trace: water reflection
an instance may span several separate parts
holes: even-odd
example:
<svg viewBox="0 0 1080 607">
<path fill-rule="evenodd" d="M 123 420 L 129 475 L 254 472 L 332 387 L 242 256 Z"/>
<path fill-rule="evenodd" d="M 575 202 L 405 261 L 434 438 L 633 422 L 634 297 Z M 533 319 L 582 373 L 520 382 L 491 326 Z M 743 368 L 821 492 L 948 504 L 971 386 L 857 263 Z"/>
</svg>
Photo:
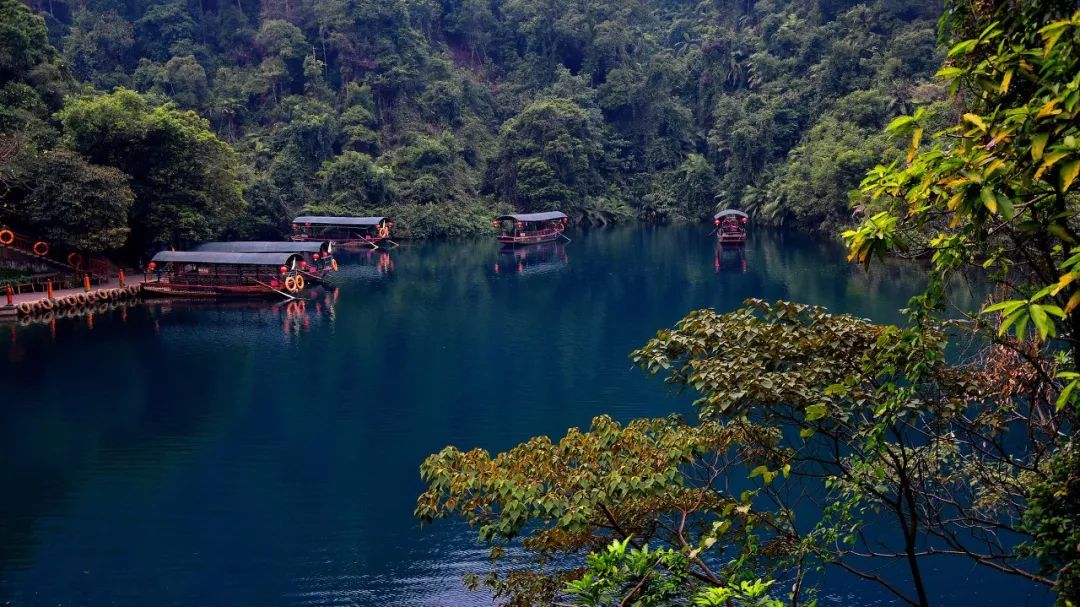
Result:
<svg viewBox="0 0 1080 607">
<path fill-rule="evenodd" d="M 756 231 L 744 251 L 746 266 L 717 272 L 715 242 L 696 227 L 634 227 L 574 233 L 572 245 L 505 256 L 492 241 L 410 243 L 392 251 L 339 252 L 334 288 L 317 289 L 303 305 L 158 302 L 94 315 L 92 330 L 85 319 L 58 319 L 54 326 L 8 327 L 9 339 L 0 340 L 0 472 L 0 599 L 22 604 L 225 604 L 490 605 L 490 599 L 461 589 L 461 573 L 484 568 L 485 554 L 462 525 L 449 521 L 421 530 L 411 514 L 420 486 L 416 468 L 423 457 L 450 443 L 498 451 L 539 434 L 559 435 L 603 412 L 620 419 L 693 412 L 687 398 L 672 398 L 664 385 L 630 368 L 627 353 L 695 307 L 731 310 L 748 297 L 805 301 L 887 322 L 901 320 L 897 310 L 921 284 L 921 269 L 900 263 L 868 274 L 845 263 L 841 246 L 794 235 Z M 1017 585 L 981 576 L 944 598 L 1001 605 L 1021 603 L 1028 595 Z M 829 590 L 853 606 L 885 600 L 864 585 L 829 575 Z M 935 574 L 940 584 L 974 573 L 954 571 L 944 560 Z"/>
<path fill-rule="evenodd" d="M 505 273 L 516 273 L 522 275 L 542 274 L 560 269 L 569 263 L 566 244 L 562 242 L 551 242 L 524 246 L 501 246 L 493 269 L 496 274 Z"/>
<path fill-rule="evenodd" d="M 748 269 L 745 243 L 727 244 L 717 241 L 714 250 L 714 272 L 719 273 L 722 271 L 737 271 L 745 273 Z"/>
</svg>

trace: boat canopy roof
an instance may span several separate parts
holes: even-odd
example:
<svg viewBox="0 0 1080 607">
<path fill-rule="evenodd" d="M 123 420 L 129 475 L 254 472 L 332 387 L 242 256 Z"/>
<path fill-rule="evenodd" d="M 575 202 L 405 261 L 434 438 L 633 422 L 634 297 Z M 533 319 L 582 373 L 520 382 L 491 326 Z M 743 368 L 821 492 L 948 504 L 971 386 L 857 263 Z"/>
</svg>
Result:
<svg viewBox="0 0 1080 607">
<path fill-rule="evenodd" d="M 735 216 L 744 218 L 748 218 L 748 215 L 744 212 L 738 210 L 732 209 L 727 209 L 719 212 L 714 215 L 714 219 L 720 219 L 724 217 L 731 216 Z"/>
<path fill-rule="evenodd" d="M 334 216 L 300 216 L 293 219 L 292 224 L 305 224 L 327 226 L 341 226 L 358 227 L 375 226 L 380 224 L 388 218 L 384 217 L 356 217 Z"/>
<path fill-rule="evenodd" d="M 266 265 L 271 266 L 290 265 L 298 255 L 294 252 L 269 252 L 263 253 L 241 252 L 184 251 L 163 251 L 156 254 L 153 258 L 153 262 L 166 263 L 219 264 L 224 265 Z"/>
<path fill-rule="evenodd" d="M 192 251 L 201 252 L 263 253 L 319 253 L 329 249 L 330 245 L 329 241 L 301 241 L 297 242 L 281 241 L 236 241 L 232 242 L 210 242 L 201 244 L 195 247 Z"/>
<path fill-rule="evenodd" d="M 551 212 L 546 212 L 526 214 L 511 214 L 500 216 L 495 220 L 512 220 L 522 222 L 535 222 L 562 219 L 567 217 L 564 213 L 556 211 Z"/>
</svg>

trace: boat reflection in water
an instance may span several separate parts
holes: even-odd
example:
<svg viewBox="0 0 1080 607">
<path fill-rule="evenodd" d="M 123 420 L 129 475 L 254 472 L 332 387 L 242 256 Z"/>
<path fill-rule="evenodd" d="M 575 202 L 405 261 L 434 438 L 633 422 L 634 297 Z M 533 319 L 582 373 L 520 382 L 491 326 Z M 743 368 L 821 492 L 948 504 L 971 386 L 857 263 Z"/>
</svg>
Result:
<svg viewBox="0 0 1080 607">
<path fill-rule="evenodd" d="M 384 249 L 351 250 L 347 251 L 340 249 L 335 253 L 335 257 L 341 261 L 340 271 L 342 275 L 367 279 L 375 279 L 391 275 L 395 269 L 395 263 L 389 251 Z"/>
<path fill-rule="evenodd" d="M 748 272 L 748 267 L 746 253 L 746 247 L 742 246 L 724 246 L 722 242 L 717 242 L 714 249 L 714 269 L 715 273 L 738 271 L 744 273 Z"/>
<path fill-rule="evenodd" d="M 152 318 L 155 332 L 168 334 L 174 329 L 183 331 L 196 324 L 200 327 L 212 327 L 216 339 L 229 338 L 231 334 L 238 338 L 256 326 L 280 323 L 285 337 L 295 336 L 319 326 L 332 325 L 336 320 L 336 306 L 340 296 L 340 288 L 316 287 L 307 290 L 297 298 L 286 302 L 270 302 L 255 300 L 216 301 L 210 306 L 202 299 L 179 299 L 157 300 L 148 304 L 148 311 Z"/>
<path fill-rule="evenodd" d="M 504 273 L 525 275 L 546 273 L 559 270 L 568 264 L 568 258 L 565 243 L 548 242 L 524 247 L 516 247 L 512 245 L 503 246 L 499 249 L 497 261 L 492 268 L 496 274 Z"/>
</svg>

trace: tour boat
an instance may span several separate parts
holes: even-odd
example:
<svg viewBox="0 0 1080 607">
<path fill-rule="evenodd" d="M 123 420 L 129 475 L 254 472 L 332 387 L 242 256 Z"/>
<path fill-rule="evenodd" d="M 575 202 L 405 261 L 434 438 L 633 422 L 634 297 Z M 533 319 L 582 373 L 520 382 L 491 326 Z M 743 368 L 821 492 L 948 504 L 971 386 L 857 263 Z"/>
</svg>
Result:
<svg viewBox="0 0 1080 607">
<path fill-rule="evenodd" d="M 740 244 L 745 242 L 747 235 L 747 224 L 749 220 L 749 216 L 744 212 L 732 209 L 728 209 L 719 212 L 714 216 L 715 232 L 717 236 L 718 240 L 721 244 Z"/>
<path fill-rule="evenodd" d="M 292 223 L 293 233 L 290 238 L 293 241 L 331 241 L 340 246 L 347 247 L 361 247 L 380 248 L 380 245 L 388 244 L 393 246 L 397 244 L 390 239 L 390 233 L 393 223 L 386 217 L 307 216 L 301 216 L 293 219 Z"/>
<path fill-rule="evenodd" d="M 302 255 L 290 252 L 247 253 L 200 251 L 164 251 L 157 253 L 148 265 L 143 288 L 144 294 L 174 297 L 259 297 L 276 296 L 293 297 L 304 289 L 306 281 L 299 269 Z"/>
<path fill-rule="evenodd" d="M 331 272 L 336 271 L 338 262 L 332 258 L 333 246 L 332 241 L 305 241 L 301 242 L 281 241 L 233 241 L 229 242 L 211 242 L 198 245 L 192 250 L 197 251 L 235 253 L 299 253 L 303 258 L 299 265 L 299 271 L 311 282 L 320 282 L 328 278 Z"/>
<path fill-rule="evenodd" d="M 505 245 L 521 245 L 534 244 L 554 241 L 560 237 L 566 238 L 563 234 L 569 219 L 565 214 L 558 211 L 526 214 L 512 214 L 500 216 L 493 221 L 493 225 L 501 230 L 497 240 Z"/>
</svg>

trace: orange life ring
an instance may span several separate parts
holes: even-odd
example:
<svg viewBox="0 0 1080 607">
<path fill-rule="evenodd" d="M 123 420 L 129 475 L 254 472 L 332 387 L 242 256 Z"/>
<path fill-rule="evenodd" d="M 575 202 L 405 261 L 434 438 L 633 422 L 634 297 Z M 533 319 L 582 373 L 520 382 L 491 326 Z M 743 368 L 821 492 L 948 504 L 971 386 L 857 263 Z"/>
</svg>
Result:
<svg viewBox="0 0 1080 607">
<path fill-rule="evenodd" d="M 338 271 L 338 264 L 336 260 L 337 259 L 332 259 L 331 262 L 331 267 L 334 272 Z"/>
<path fill-rule="evenodd" d="M 292 292 L 297 291 L 297 276 L 288 276 L 285 280 L 285 286 L 287 291 Z"/>
<path fill-rule="evenodd" d="M 0 244 L 5 245 L 9 245 L 13 243 L 15 238 L 14 234 L 11 230 L 5 229 L 0 231 Z"/>
<path fill-rule="evenodd" d="M 79 253 L 75 252 L 70 252 L 67 257 L 67 263 L 72 267 L 76 269 L 82 268 L 84 261 L 83 257 Z"/>
<path fill-rule="evenodd" d="M 295 282 L 296 290 L 298 291 L 303 289 L 305 285 L 305 281 L 302 275 L 297 275 L 295 278 Z"/>
<path fill-rule="evenodd" d="M 34 243 L 32 249 L 33 253 L 38 256 L 43 256 L 47 255 L 49 251 L 49 246 L 47 242 L 42 241 L 38 241 Z"/>
</svg>

